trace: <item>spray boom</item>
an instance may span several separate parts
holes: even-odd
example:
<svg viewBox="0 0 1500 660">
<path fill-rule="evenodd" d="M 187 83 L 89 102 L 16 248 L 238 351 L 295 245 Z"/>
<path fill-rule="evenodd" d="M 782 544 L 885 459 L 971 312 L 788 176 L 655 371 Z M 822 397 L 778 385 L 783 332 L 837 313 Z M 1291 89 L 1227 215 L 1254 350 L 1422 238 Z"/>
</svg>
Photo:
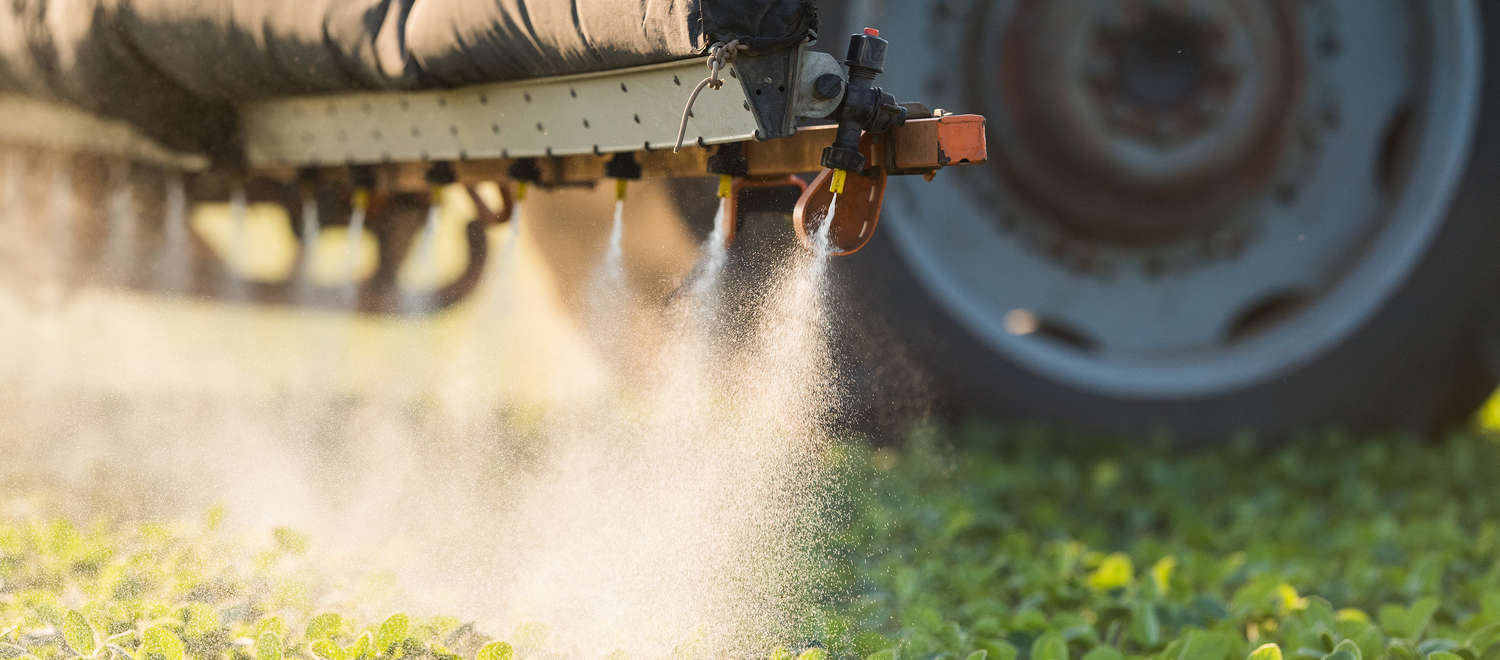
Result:
<svg viewBox="0 0 1500 660">
<path fill-rule="evenodd" d="M 833 254 L 851 254 L 873 238 L 888 175 L 920 174 L 929 178 L 943 167 L 986 161 L 985 118 L 930 110 L 919 104 L 902 104 L 875 84 L 885 68 L 889 42 L 874 28 L 852 35 L 843 60 L 799 44 L 764 53 L 737 46 L 716 48 L 711 80 L 684 111 L 681 104 L 703 64 L 698 59 L 577 75 L 421 91 L 346 93 L 253 101 L 240 107 L 242 158 L 230 164 L 166 152 L 139 134 L 118 140 L 122 126 L 79 120 L 75 135 L 101 135 L 94 143 L 116 155 L 186 170 L 183 189 L 190 204 L 236 198 L 238 204 L 270 202 L 286 207 L 296 229 L 348 221 L 377 238 L 378 266 L 357 288 L 355 310 L 380 313 L 426 313 L 462 299 L 479 279 L 486 258 L 486 227 L 510 220 L 511 206 L 532 190 L 615 181 L 617 198 L 623 199 L 630 180 L 717 175 L 717 194 L 725 200 L 726 241 L 738 231 L 739 192 L 752 188 L 787 187 L 798 192 L 792 223 L 806 245 L 825 222 Z M 417 304 L 394 305 L 397 270 L 423 226 L 437 186 L 464 185 L 478 210 L 466 232 L 470 264 L 460 277 Z M 246 282 L 247 298 L 263 302 L 350 306 L 348 285 L 316 285 L 309 282 Z M 503 207 L 491 210 L 473 188 L 486 181 L 501 185 Z M 212 281 L 191 286 L 197 296 L 223 289 Z M 0 141 L 25 142 L 27 133 L 8 134 L 0 127 Z M 0 95 L 0 115 L 10 101 Z M 802 175 L 819 172 L 809 184 Z"/>
</svg>

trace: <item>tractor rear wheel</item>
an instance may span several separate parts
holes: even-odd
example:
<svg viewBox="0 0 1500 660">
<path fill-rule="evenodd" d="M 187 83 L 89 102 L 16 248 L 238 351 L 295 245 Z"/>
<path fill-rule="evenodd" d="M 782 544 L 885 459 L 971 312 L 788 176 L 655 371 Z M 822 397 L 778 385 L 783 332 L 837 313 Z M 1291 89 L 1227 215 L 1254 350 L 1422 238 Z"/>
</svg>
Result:
<svg viewBox="0 0 1500 660">
<path fill-rule="evenodd" d="M 939 3 L 862 3 L 868 14 L 834 8 L 823 33 L 837 36 L 863 24 L 879 26 L 892 43 L 886 77 L 900 94 L 989 118 L 990 164 L 944 171 L 931 183 L 904 176 L 889 187 L 885 216 L 872 247 L 840 262 L 863 295 L 867 319 L 881 319 L 932 369 L 945 399 L 971 411 L 1123 432 L 1165 427 L 1185 436 L 1217 437 L 1244 426 L 1271 432 L 1328 425 L 1429 428 L 1465 419 L 1495 386 L 1500 235 L 1500 70 L 1500 9 L 1478 1 L 1365 0 L 1126 2 L 956 0 Z"/>
</svg>

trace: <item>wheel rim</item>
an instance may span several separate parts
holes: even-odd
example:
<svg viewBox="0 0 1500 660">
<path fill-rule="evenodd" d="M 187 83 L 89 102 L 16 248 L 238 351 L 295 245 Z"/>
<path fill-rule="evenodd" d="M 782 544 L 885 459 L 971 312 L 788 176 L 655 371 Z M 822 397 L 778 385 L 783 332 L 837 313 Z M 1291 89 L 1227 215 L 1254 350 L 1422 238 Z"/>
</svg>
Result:
<svg viewBox="0 0 1500 660">
<path fill-rule="evenodd" d="M 991 117 L 992 165 L 945 173 L 933 182 L 893 181 L 889 198 L 891 236 L 919 279 L 950 314 L 993 349 L 1033 372 L 1078 389 L 1117 397 L 1168 399 L 1213 395 L 1272 380 L 1338 345 L 1380 308 L 1416 266 L 1442 222 L 1465 165 L 1478 116 L 1482 39 L 1474 3 L 1332 0 L 1301 2 L 1120 2 L 1007 0 L 964 8 L 907 3 L 888 10 L 887 25 L 908 26 L 892 42 L 912 49 L 925 42 L 931 53 L 891 59 L 891 79 L 926 81 L 927 91 L 956 98 Z M 1154 121 L 1115 123 L 1126 128 L 1090 144 L 1076 121 L 1067 132 L 1039 125 L 1027 103 L 1061 117 L 1102 126 L 1110 113 L 1136 116 L 1187 107 L 1216 63 L 1161 61 L 1121 65 L 1136 39 L 1190 42 L 1217 29 L 1228 43 L 1238 43 L 1240 87 L 1221 92 L 1231 117 L 1192 134 L 1163 143 Z M 1115 21 L 1116 50 L 1105 57 L 1047 31 L 1048 12 L 1070 15 L 1084 26 L 1120 6 L 1151 19 Z M 1049 58 L 1028 57 L 1016 34 L 1050 36 Z M 1135 107 L 1119 113 L 1121 80 L 1135 77 L 1136 87 Z M 997 60 L 971 57 L 965 67 L 950 67 L 954 52 L 1004 54 Z M 1027 82 L 1026 68 L 1051 67 L 1032 76 L 1058 81 L 1049 92 Z M 1226 57 L 1199 43 L 1197 58 Z M 1139 209 L 1165 208 L 1160 222 Z"/>
</svg>

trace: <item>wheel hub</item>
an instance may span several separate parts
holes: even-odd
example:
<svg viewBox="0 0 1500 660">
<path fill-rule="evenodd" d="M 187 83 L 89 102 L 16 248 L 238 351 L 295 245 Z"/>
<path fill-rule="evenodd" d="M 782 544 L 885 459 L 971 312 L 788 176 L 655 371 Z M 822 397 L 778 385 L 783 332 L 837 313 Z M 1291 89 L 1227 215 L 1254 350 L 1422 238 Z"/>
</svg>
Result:
<svg viewBox="0 0 1500 660">
<path fill-rule="evenodd" d="M 1000 110 L 995 120 L 1002 166 L 994 169 L 1006 184 L 1071 228 L 1089 235 L 1134 242 L 1175 238 L 1188 231 L 1210 230 L 1244 199 L 1266 185 L 1288 136 L 1288 106 L 1299 101 L 1303 75 L 1294 13 L 1284 0 L 1019 0 L 998 41 L 1001 69 L 990 107 Z"/>
</svg>

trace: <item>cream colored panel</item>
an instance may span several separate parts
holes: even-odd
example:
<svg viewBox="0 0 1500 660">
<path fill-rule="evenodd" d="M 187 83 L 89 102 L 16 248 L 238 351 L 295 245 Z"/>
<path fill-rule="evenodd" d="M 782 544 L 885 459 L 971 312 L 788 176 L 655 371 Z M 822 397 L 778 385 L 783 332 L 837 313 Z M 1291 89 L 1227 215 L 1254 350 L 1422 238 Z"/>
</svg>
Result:
<svg viewBox="0 0 1500 660">
<path fill-rule="evenodd" d="M 405 93 L 387 92 L 311 96 L 253 103 L 242 108 L 247 154 L 251 167 L 320 166 L 430 160 L 454 160 L 620 152 L 671 147 L 676 136 L 682 108 L 694 85 L 708 73 L 702 58 L 592 74 Z M 685 144 L 714 144 L 752 139 L 757 125 L 738 80 L 728 77 L 720 90 L 704 89 L 689 122 Z"/>
</svg>

